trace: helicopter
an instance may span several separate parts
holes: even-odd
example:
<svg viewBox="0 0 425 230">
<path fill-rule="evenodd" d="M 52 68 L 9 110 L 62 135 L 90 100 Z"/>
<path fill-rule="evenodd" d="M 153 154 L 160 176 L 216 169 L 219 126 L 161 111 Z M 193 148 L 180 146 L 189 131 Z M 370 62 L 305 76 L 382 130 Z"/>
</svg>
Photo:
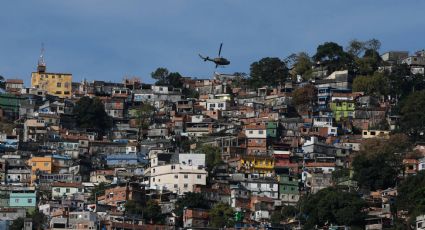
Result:
<svg viewBox="0 0 425 230">
<path fill-rule="evenodd" d="M 200 58 L 204 60 L 205 62 L 208 61 L 214 62 L 216 65 L 215 69 L 216 68 L 219 66 L 229 65 L 231 63 L 227 59 L 220 56 L 221 55 L 221 51 L 222 49 L 223 43 L 221 43 L 220 46 L 218 54 L 218 57 L 214 58 L 205 57 L 200 54 L 199 53 Z"/>
</svg>

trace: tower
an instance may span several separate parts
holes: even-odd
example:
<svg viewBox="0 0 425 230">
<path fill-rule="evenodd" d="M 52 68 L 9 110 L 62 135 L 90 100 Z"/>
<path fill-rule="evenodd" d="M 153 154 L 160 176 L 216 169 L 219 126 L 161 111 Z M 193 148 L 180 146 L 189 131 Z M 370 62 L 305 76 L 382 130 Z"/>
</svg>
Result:
<svg viewBox="0 0 425 230">
<path fill-rule="evenodd" d="M 46 66 L 44 58 L 44 44 L 42 44 L 41 51 L 41 53 L 38 60 L 37 71 L 40 73 L 45 73 L 46 69 Z"/>
</svg>

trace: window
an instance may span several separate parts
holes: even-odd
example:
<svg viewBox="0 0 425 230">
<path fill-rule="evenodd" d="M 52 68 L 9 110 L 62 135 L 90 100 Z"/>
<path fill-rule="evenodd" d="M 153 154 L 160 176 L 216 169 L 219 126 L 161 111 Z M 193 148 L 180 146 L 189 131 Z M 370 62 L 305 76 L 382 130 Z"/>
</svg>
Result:
<svg viewBox="0 0 425 230">
<path fill-rule="evenodd" d="M 175 165 L 171 165 L 171 169 L 174 170 L 175 169 Z"/>
<path fill-rule="evenodd" d="M 273 188 L 273 184 L 269 184 L 269 188 Z"/>
<path fill-rule="evenodd" d="M 184 176 L 184 179 L 188 179 L 188 175 L 186 173 Z"/>
<path fill-rule="evenodd" d="M 27 203 L 32 203 L 32 199 L 30 197 L 27 201 Z"/>
<path fill-rule="evenodd" d="M 178 175 L 174 175 L 174 178 L 177 179 L 178 179 Z"/>
<path fill-rule="evenodd" d="M 259 130 L 258 132 L 259 134 L 263 134 L 265 132 L 263 130 Z"/>
<path fill-rule="evenodd" d="M 36 162 L 34 162 L 33 161 L 32 166 L 36 166 Z"/>
<path fill-rule="evenodd" d="M 251 130 L 250 129 L 249 134 L 253 134 L 253 131 Z"/>
<path fill-rule="evenodd" d="M 57 83 L 57 87 L 61 87 L 61 83 Z"/>
<path fill-rule="evenodd" d="M 363 135 L 367 135 L 367 132 L 363 132 Z"/>
<path fill-rule="evenodd" d="M 15 203 L 19 203 L 19 199 L 15 199 Z"/>
<path fill-rule="evenodd" d="M 174 184 L 174 188 L 178 188 L 178 184 Z"/>
<path fill-rule="evenodd" d="M 60 188 L 55 188 L 54 191 L 58 193 L 60 192 Z"/>
<path fill-rule="evenodd" d="M 43 164 L 45 165 L 43 166 L 48 167 L 49 165 L 49 163 L 47 162 Z"/>
<path fill-rule="evenodd" d="M 376 132 L 372 131 L 371 133 L 370 131 L 370 135 L 374 135 L 372 136 L 376 135 Z"/>
<path fill-rule="evenodd" d="M 201 175 L 197 175 L 197 179 L 201 179 L 203 177 Z"/>
<path fill-rule="evenodd" d="M 188 184 L 184 184 L 184 188 L 188 188 Z"/>
<path fill-rule="evenodd" d="M 66 193 L 70 193 L 70 189 L 68 187 L 66 190 Z"/>
<path fill-rule="evenodd" d="M 155 178 L 153 176 L 152 181 L 155 182 Z"/>
</svg>

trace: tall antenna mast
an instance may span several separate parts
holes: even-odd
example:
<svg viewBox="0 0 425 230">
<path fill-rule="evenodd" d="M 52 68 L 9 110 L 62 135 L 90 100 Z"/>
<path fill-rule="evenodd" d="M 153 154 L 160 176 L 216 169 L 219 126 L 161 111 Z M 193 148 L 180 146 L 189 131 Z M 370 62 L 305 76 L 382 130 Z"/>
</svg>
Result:
<svg viewBox="0 0 425 230">
<path fill-rule="evenodd" d="M 46 68 L 46 64 L 44 58 L 44 51 L 45 51 L 44 47 L 44 43 L 42 43 L 41 46 L 41 52 L 38 60 L 38 64 L 37 68 L 38 72 L 45 72 Z"/>
</svg>

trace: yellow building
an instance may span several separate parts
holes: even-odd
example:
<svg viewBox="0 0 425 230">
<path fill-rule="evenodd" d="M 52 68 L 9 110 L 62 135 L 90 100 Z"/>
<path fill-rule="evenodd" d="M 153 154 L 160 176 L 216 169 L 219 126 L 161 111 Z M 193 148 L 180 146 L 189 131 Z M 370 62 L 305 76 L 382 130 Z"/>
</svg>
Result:
<svg viewBox="0 0 425 230">
<path fill-rule="evenodd" d="M 32 185 L 37 178 L 37 173 L 38 171 L 42 171 L 50 174 L 51 172 L 52 174 L 53 167 L 52 163 L 53 163 L 52 157 L 50 156 L 46 157 L 33 157 L 28 160 L 28 164 L 31 168 L 31 183 Z"/>
<path fill-rule="evenodd" d="M 273 158 L 268 156 L 260 156 L 246 155 L 241 157 L 239 164 L 240 163 L 239 168 L 240 166 L 240 170 L 247 172 L 265 174 L 269 173 L 273 173 L 275 163 Z"/>
<path fill-rule="evenodd" d="M 32 72 L 31 79 L 31 87 L 45 90 L 49 94 L 57 96 L 61 98 L 70 98 L 72 91 L 72 74 L 66 73 L 50 73 L 46 72 L 46 65 L 44 61 L 43 54 L 42 54 L 38 62 L 37 72 Z"/>
</svg>

